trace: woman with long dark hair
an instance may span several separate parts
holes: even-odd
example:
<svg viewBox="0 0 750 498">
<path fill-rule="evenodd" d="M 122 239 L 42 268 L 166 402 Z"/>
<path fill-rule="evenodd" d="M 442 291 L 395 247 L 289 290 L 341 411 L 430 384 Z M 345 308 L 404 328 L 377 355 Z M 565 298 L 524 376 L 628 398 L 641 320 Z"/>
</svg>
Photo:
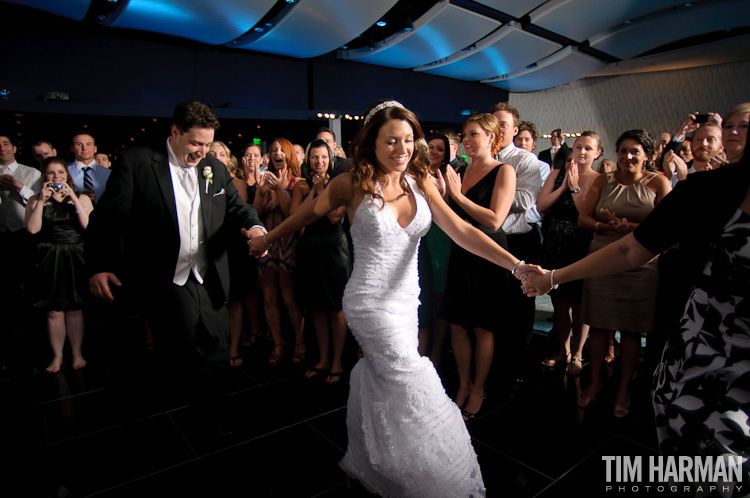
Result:
<svg viewBox="0 0 750 498">
<path fill-rule="evenodd" d="M 319 351 L 319 362 L 304 375 L 309 378 L 321 375 L 329 385 L 339 382 L 343 373 L 343 354 L 347 336 L 347 325 L 342 306 L 343 293 L 350 274 L 350 262 L 347 239 L 343 227 L 343 219 L 346 210 L 343 205 L 306 227 L 297 249 L 297 273 L 296 278 L 302 303 L 305 308 L 313 311 L 315 329 Z M 324 140 L 316 139 L 310 143 L 305 159 L 310 178 L 295 185 L 292 195 L 291 215 L 316 201 L 332 178 L 334 166 L 332 152 Z"/>
<path fill-rule="evenodd" d="M 342 206 L 346 206 L 355 250 L 354 269 L 345 291 L 343 303 L 347 320 L 365 355 L 351 372 L 350 391 L 347 413 L 348 451 L 339 465 L 371 490 L 386 496 L 424 496 L 479 497 L 485 495 L 481 473 L 458 407 L 450 401 L 431 362 L 417 351 L 418 303 L 417 246 L 433 220 L 464 247 L 518 274 L 535 269 L 513 257 L 481 232 L 459 218 L 446 204 L 428 176 L 427 165 L 418 160 L 414 152 L 414 141 L 424 136 L 415 115 L 396 101 L 384 101 L 372 105 L 365 113 L 364 125 L 352 143 L 352 170 L 337 176 L 314 203 L 298 211 L 279 227 L 252 241 L 253 251 L 259 251 L 273 245 L 282 237 Z"/>
</svg>

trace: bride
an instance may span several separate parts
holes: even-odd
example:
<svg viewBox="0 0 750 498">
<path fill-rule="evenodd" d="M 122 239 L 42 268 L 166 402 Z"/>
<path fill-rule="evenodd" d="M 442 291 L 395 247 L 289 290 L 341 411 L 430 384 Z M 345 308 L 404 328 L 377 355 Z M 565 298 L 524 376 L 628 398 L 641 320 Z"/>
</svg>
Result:
<svg viewBox="0 0 750 498">
<path fill-rule="evenodd" d="M 427 166 L 417 159 L 413 143 L 424 136 L 415 115 L 394 100 L 373 103 L 365 114 L 364 124 L 352 144 L 353 168 L 330 182 L 315 203 L 296 213 L 266 235 L 251 240 L 253 254 L 261 253 L 286 234 L 295 231 L 341 206 L 346 206 L 354 247 L 354 269 L 345 291 L 343 305 L 347 322 L 365 355 L 352 370 L 347 413 L 348 449 L 340 465 L 348 474 L 360 480 L 365 487 L 384 496 L 413 497 L 419 496 L 476 497 L 485 496 L 485 489 L 474 450 L 458 407 L 448 397 L 430 360 L 418 354 L 418 298 L 417 251 L 419 240 L 428 230 L 432 220 L 460 246 L 513 272 L 518 278 L 537 267 L 525 264 L 504 250 L 484 234 L 461 219 L 448 207 L 428 174 Z"/>
</svg>

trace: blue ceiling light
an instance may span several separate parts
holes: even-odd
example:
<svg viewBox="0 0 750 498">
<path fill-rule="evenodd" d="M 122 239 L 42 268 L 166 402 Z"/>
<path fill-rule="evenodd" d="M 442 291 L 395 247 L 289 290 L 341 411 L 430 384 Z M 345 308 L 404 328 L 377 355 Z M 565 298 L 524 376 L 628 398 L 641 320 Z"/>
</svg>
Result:
<svg viewBox="0 0 750 498">
<path fill-rule="evenodd" d="M 264 30 L 264 28 L 259 26 L 257 27 L 255 27 L 254 30 L 255 32 L 262 33 Z"/>
<path fill-rule="evenodd" d="M 286 0 L 286 3 L 292 4 L 295 3 L 296 0 Z"/>
<path fill-rule="evenodd" d="M 379 21 L 375 24 L 380 27 L 385 27 L 387 25 L 386 21 L 382 20 Z"/>
</svg>

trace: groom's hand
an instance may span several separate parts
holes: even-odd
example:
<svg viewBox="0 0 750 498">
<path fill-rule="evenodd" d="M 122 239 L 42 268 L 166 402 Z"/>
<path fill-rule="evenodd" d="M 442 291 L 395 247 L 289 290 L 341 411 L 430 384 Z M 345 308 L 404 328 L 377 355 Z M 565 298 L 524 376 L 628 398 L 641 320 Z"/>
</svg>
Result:
<svg viewBox="0 0 750 498">
<path fill-rule="evenodd" d="M 114 273 L 102 272 L 94 275 L 89 278 L 89 288 L 92 295 L 98 298 L 110 303 L 114 301 L 114 297 L 110 289 L 110 282 L 120 288 L 122 284 Z"/>
</svg>

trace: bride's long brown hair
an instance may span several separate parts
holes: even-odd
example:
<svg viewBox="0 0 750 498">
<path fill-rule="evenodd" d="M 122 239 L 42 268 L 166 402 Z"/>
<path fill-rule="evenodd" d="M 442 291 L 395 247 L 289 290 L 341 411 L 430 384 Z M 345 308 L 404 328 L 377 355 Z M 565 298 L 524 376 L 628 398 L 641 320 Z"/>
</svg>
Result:
<svg viewBox="0 0 750 498">
<path fill-rule="evenodd" d="M 375 184 L 377 161 L 375 151 L 375 141 L 381 127 L 390 120 L 404 120 L 409 123 L 413 131 L 415 141 L 425 136 L 414 113 L 402 107 L 392 106 L 377 111 L 364 125 L 359 131 L 352 142 L 352 175 L 353 183 L 361 188 L 366 193 L 385 202 Z M 424 194 L 428 198 L 425 183 L 428 176 L 428 165 L 418 159 L 418 155 L 415 147 L 407 168 L 401 176 L 399 183 L 405 192 L 410 191 L 405 178 L 405 174 L 411 174 Z M 369 106 L 364 115 L 368 116 L 371 110 L 385 101 L 380 99 Z"/>
</svg>

